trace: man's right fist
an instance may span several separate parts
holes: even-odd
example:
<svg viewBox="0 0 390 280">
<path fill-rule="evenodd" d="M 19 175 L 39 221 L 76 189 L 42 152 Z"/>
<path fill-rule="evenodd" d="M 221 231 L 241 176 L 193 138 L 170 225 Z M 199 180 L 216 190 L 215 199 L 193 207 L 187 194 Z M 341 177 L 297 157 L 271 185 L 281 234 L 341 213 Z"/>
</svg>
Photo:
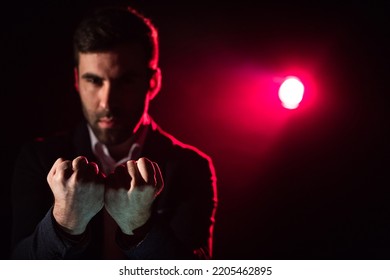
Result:
<svg viewBox="0 0 390 280">
<path fill-rule="evenodd" d="M 56 221 L 65 231 L 73 235 L 82 234 L 85 230 L 89 222 L 104 206 L 104 175 L 101 174 L 96 163 L 90 162 L 84 157 L 80 156 L 71 161 L 60 158 L 56 160 L 47 176 L 47 180 L 54 196 L 54 203 L 53 214 Z"/>
</svg>

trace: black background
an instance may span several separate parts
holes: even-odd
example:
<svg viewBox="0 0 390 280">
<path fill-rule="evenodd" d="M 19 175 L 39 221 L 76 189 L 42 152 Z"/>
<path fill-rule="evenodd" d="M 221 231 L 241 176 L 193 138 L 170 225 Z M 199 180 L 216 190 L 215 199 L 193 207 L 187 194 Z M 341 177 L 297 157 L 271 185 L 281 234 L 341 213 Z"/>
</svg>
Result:
<svg viewBox="0 0 390 280">
<path fill-rule="evenodd" d="M 218 176 L 219 206 L 216 219 L 214 250 L 216 259 L 388 259 L 390 250 L 388 161 L 389 99 L 389 9 L 384 1 L 373 4 L 368 1 L 344 2 L 334 5 L 327 1 L 254 1 L 242 0 L 232 4 L 221 1 L 153 1 L 127 1 L 153 20 L 160 32 L 163 85 L 161 92 L 151 106 L 151 114 L 162 127 L 184 142 L 197 146 L 213 158 Z M 73 88 L 71 38 L 76 24 L 86 9 L 102 1 L 40 1 L 9 2 L 1 17 L 3 54 L 2 59 L 2 166 L 1 207 L 1 258 L 9 259 L 9 241 L 11 220 L 10 181 L 15 155 L 25 139 L 47 135 L 59 129 L 70 128 L 81 117 L 78 98 Z M 316 67 L 315 76 L 321 89 L 317 95 L 323 102 L 297 109 L 291 116 L 266 155 L 258 152 L 263 142 L 261 133 L 251 133 L 241 128 L 240 119 L 234 124 L 224 117 L 230 110 L 238 115 L 244 107 L 217 107 L 226 97 L 226 92 L 219 90 L 221 78 L 218 74 L 240 61 L 249 61 L 266 69 L 275 69 L 292 57 L 305 66 L 321 53 L 321 64 Z M 266 120 L 261 120 L 258 125 L 266 124 Z"/>
</svg>

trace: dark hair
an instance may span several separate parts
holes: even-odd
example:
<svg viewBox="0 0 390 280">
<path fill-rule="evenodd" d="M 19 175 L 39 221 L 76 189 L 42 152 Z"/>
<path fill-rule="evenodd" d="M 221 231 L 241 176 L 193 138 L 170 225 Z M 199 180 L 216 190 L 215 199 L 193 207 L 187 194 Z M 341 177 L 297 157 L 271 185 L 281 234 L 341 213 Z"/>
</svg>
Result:
<svg viewBox="0 0 390 280">
<path fill-rule="evenodd" d="M 137 43 L 142 45 L 146 53 L 150 68 L 155 69 L 158 63 L 158 35 L 157 30 L 150 20 L 131 7 L 127 6 L 111 6 L 107 7 L 101 7 L 94 10 L 82 20 L 76 29 L 73 40 L 74 48 L 74 57 L 76 66 L 78 66 L 78 59 L 79 53 L 86 53 L 106 51 L 111 49 L 119 45 L 127 43 Z"/>
</svg>

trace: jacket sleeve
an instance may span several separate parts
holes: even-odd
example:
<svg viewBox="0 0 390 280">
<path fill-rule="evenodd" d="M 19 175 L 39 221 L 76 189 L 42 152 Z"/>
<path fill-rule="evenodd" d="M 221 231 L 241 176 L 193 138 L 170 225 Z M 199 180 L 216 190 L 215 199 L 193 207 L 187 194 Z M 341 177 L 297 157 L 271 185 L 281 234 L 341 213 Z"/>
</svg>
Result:
<svg viewBox="0 0 390 280">
<path fill-rule="evenodd" d="M 40 143 L 29 143 L 23 146 L 15 164 L 12 188 L 12 210 L 13 216 L 12 239 L 12 253 L 11 257 L 14 259 L 59 259 L 70 258 L 83 250 L 85 242 L 80 242 L 74 243 L 61 237 L 56 227 L 55 221 L 52 215 L 52 208 L 53 200 L 50 188 L 46 181 L 46 177 L 52 163 L 50 159 L 46 159 L 38 149 Z"/>
<path fill-rule="evenodd" d="M 37 226 L 32 234 L 17 243 L 12 253 L 12 258 L 15 259 L 70 259 L 78 258 L 84 251 L 88 243 L 89 238 L 87 234 L 83 235 L 83 238 L 74 242 L 63 237 L 56 227 L 55 221 L 52 215 L 52 208 L 51 208 Z"/>
</svg>

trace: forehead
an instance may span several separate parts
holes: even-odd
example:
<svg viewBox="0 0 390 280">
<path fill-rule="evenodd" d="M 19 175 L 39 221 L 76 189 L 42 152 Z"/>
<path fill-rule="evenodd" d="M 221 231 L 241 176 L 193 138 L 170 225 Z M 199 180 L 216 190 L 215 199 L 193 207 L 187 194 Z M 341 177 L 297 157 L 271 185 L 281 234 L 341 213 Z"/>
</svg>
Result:
<svg viewBox="0 0 390 280">
<path fill-rule="evenodd" d="M 127 44 L 125 45 L 121 45 L 106 51 L 91 52 L 85 53 L 79 53 L 79 65 L 78 65 L 80 73 L 87 72 L 96 72 L 96 74 L 108 73 L 112 73 L 133 72 L 141 71 L 147 68 L 148 64 L 145 51 L 140 45 L 136 44 Z"/>
</svg>

